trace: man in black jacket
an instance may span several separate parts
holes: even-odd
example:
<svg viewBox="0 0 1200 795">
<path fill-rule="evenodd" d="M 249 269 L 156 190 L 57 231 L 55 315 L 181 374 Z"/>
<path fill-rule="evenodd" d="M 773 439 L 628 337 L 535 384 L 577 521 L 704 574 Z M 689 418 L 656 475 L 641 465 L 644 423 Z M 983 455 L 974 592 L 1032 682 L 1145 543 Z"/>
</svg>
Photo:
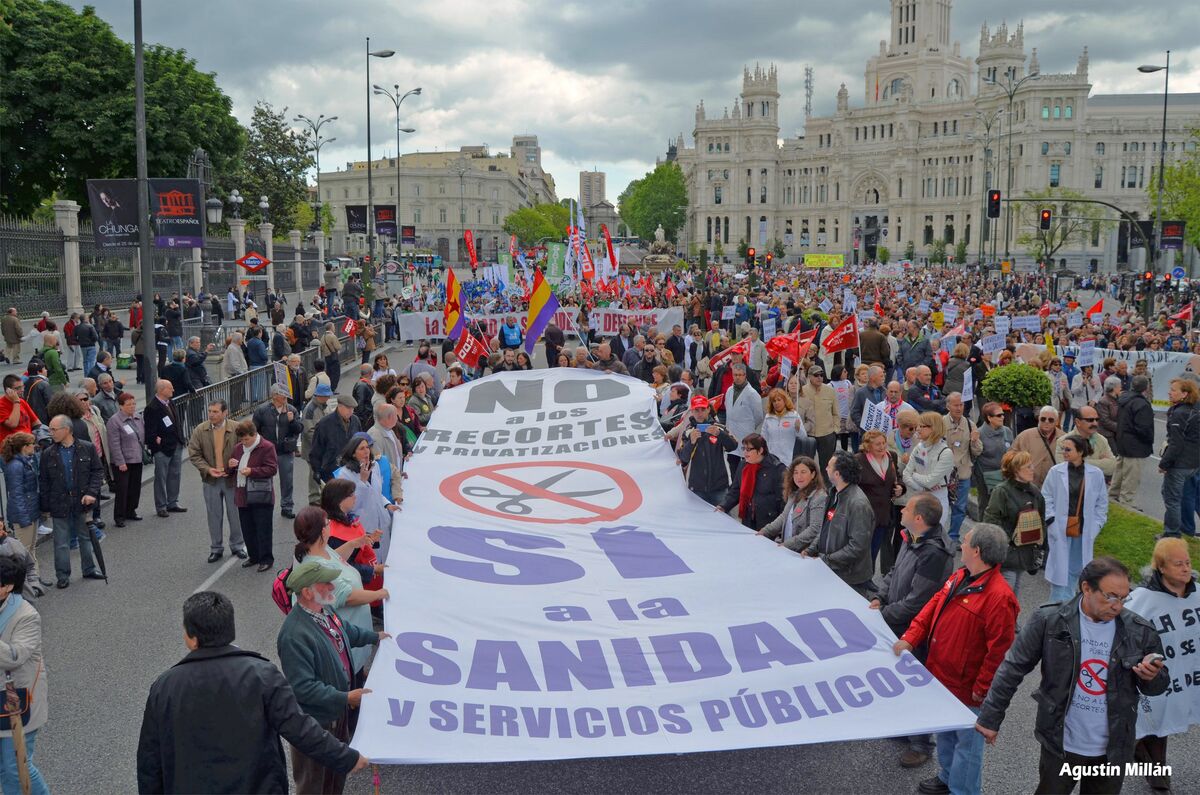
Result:
<svg viewBox="0 0 1200 795">
<path fill-rule="evenodd" d="M 367 430 L 373 422 L 372 402 L 375 392 L 374 387 L 372 366 L 368 364 L 361 364 L 360 369 L 360 379 L 355 383 L 351 394 L 357 404 L 355 411 L 362 429 Z"/>
<path fill-rule="evenodd" d="M 1134 761 L 1136 713 L 1141 694 L 1152 696 L 1166 692 L 1170 679 L 1163 663 L 1163 644 L 1153 626 L 1140 616 L 1122 609 L 1130 590 L 1128 569 L 1111 557 L 1097 557 L 1085 565 L 1079 576 L 1080 593 L 1071 601 L 1041 606 L 1019 633 L 994 676 L 975 727 L 989 744 L 994 743 L 1007 709 L 1023 678 L 1040 663 L 1041 683 L 1034 697 L 1038 704 L 1035 735 L 1041 746 L 1038 793 L 1070 793 L 1078 782 L 1082 792 L 1120 792 L 1126 763 Z M 1083 774 L 1072 778 L 1072 767 Z"/>
<path fill-rule="evenodd" d="M 942 514 L 941 502 L 928 491 L 911 497 L 900 512 L 903 542 L 894 565 L 885 577 L 869 607 L 880 611 L 889 628 L 899 637 L 907 631 L 912 621 L 946 581 L 953 569 L 954 559 L 941 526 Z M 899 757 L 900 767 L 911 768 L 919 767 L 929 760 L 934 747 L 932 735 L 925 734 L 908 736 L 909 747 Z"/>
<path fill-rule="evenodd" d="M 196 391 L 210 384 L 210 380 L 205 365 L 207 356 L 215 347 L 215 343 L 210 343 L 205 349 L 201 350 L 201 338 L 193 335 L 189 340 L 185 358 L 185 366 L 188 374 L 191 391 Z"/>
<path fill-rule="evenodd" d="M 318 422 L 314 430 L 312 447 L 308 454 L 310 466 L 321 483 L 332 479 L 334 470 L 339 466 L 339 457 L 349 438 L 363 429 L 355 412 L 358 404 L 352 396 L 340 395 L 337 399 L 336 409 L 329 413 Z"/>
<path fill-rule="evenodd" d="M 271 399 L 253 412 L 252 419 L 261 436 L 276 447 L 280 485 L 280 501 L 281 515 L 286 518 L 295 518 L 293 508 L 294 462 L 298 439 L 303 430 L 300 412 L 289 401 L 289 392 L 287 388 L 277 384 L 271 387 Z"/>
<path fill-rule="evenodd" d="M 686 482 L 689 489 L 702 499 L 715 507 L 720 506 L 728 491 L 730 483 L 730 475 L 726 455 L 738 447 L 738 442 L 726 429 L 711 419 L 709 400 L 701 395 L 695 395 L 690 402 L 691 416 L 683 422 L 682 440 L 678 456 L 686 471 Z"/>
<path fill-rule="evenodd" d="M 1146 376 L 1135 376 L 1131 382 L 1130 390 L 1120 396 L 1118 401 L 1116 446 L 1117 462 L 1109 491 L 1111 499 L 1135 507 L 1134 501 L 1139 488 L 1144 461 L 1152 454 L 1155 433 L 1153 408 L 1148 397 L 1150 382 Z"/>
<path fill-rule="evenodd" d="M 154 459 L 154 497 L 157 516 L 165 519 L 169 513 L 184 513 L 186 509 L 178 505 L 183 452 L 186 442 L 172 401 L 174 386 L 170 380 L 159 379 L 156 384 L 156 396 L 146 407 L 143 412 L 146 444 Z"/>
<path fill-rule="evenodd" d="M 58 589 L 68 588 L 71 571 L 70 542 L 73 537 L 78 539 L 81 567 L 85 579 L 105 579 L 94 559 L 91 535 L 85 524 L 85 517 L 99 500 L 103 479 L 102 467 L 98 453 L 91 443 L 74 439 L 72 420 L 64 415 L 56 415 L 48 423 L 53 442 L 42 454 L 40 460 L 38 493 L 41 511 L 52 516 L 55 565 Z"/>
<path fill-rule="evenodd" d="M 364 769 L 370 761 L 324 730 L 319 723 L 300 709 L 293 690 L 279 670 L 260 654 L 234 647 L 235 631 L 233 604 L 222 594 L 206 591 L 191 595 L 183 605 L 184 639 L 190 653 L 153 683 L 146 701 L 137 754 L 138 790 L 142 793 L 207 792 L 288 793 L 289 781 L 281 736 L 309 757 L 342 774 Z"/>
</svg>

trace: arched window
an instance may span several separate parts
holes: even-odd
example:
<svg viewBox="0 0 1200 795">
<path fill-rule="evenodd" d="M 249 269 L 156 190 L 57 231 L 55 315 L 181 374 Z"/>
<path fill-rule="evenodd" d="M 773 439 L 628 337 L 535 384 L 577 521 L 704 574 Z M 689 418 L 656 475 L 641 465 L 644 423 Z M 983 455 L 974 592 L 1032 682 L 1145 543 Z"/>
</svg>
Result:
<svg viewBox="0 0 1200 795">
<path fill-rule="evenodd" d="M 760 188 L 760 203 L 767 203 L 767 188 L 765 185 Z"/>
<path fill-rule="evenodd" d="M 711 243 L 712 241 L 712 221 L 712 217 L 708 217 L 706 220 L 706 242 Z"/>
<path fill-rule="evenodd" d="M 727 244 L 729 243 L 730 225 L 730 220 L 728 216 L 724 217 L 723 232 L 723 243 Z"/>
<path fill-rule="evenodd" d="M 962 93 L 962 84 L 958 78 L 954 78 L 948 84 L 946 92 L 946 96 L 951 99 L 961 97 Z"/>
</svg>

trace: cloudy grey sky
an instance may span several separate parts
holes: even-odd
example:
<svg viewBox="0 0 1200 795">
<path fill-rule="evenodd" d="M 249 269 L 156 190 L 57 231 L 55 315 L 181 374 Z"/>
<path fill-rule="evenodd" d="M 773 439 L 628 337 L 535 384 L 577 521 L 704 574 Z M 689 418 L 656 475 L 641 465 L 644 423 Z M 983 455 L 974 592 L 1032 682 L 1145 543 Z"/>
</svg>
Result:
<svg viewBox="0 0 1200 795">
<path fill-rule="evenodd" d="M 339 116 L 326 130 L 338 140 L 321 151 L 324 171 L 365 156 L 365 36 L 370 35 L 373 49 L 394 48 L 396 57 L 372 61 L 371 82 L 424 90 L 402 105 L 402 124 L 418 131 L 402 138 L 401 151 L 457 149 L 460 145 L 484 143 L 506 152 L 514 134 L 537 133 L 543 149 L 543 164 L 556 180 L 560 197 L 577 195 L 579 170 L 595 167 L 608 173 L 608 198 L 613 201 L 629 181 L 644 174 L 679 131 L 689 143 L 695 105 L 703 98 L 710 113 L 730 104 L 740 91 L 743 64 L 775 62 L 780 70 L 782 136 L 794 136 L 803 126 L 803 66 L 815 69 L 814 114 L 831 113 L 839 83 L 848 84 L 852 105 L 862 102 L 865 62 L 888 36 L 889 0 L 841 0 L 837 3 L 788 0 L 601 0 L 340 0 L 145 0 L 145 40 L 187 50 L 233 100 L 235 113 L 245 123 L 259 98 L 310 116 Z M 1152 8 L 1125 0 L 1067 0 L 1068 10 L 1052 9 L 1042 0 L 956 0 L 952 13 L 953 35 L 968 58 L 977 55 L 980 25 L 1024 21 L 1026 48 L 1038 47 L 1042 73 L 1073 71 L 1080 51 L 1088 45 L 1093 93 L 1162 92 L 1162 75 L 1139 75 L 1137 64 L 1162 62 L 1164 49 L 1172 49 L 1172 91 L 1200 91 L 1200 50 L 1193 33 L 1200 28 L 1200 5 L 1191 0 L 1156 0 Z M 395 112 L 387 99 L 376 97 L 372 106 L 373 154 L 378 157 L 395 151 Z M 125 40 L 132 40 L 132 0 L 93 0 L 90 4 Z"/>
</svg>

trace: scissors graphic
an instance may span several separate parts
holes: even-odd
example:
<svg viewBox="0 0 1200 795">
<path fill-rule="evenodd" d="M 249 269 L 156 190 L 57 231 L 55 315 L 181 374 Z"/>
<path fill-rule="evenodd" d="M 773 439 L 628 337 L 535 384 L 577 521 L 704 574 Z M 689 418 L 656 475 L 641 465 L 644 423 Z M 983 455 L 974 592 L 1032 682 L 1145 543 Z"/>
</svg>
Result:
<svg viewBox="0 0 1200 795">
<path fill-rule="evenodd" d="M 529 500 L 546 499 L 542 497 L 521 492 L 514 494 L 506 494 L 490 487 L 476 486 L 462 488 L 462 494 L 468 496 L 501 499 L 495 509 L 507 514 L 524 516 L 532 513 L 532 508 L 525 502 Z M 548 489 L 578 470 L 570 469 L 549 477 L 534 484 L 535 488 Z M 611 488 L 571 492 L 559 492 L 560 496 L 575 498 L 600 495 L 609 492 Z"/>
</svg>

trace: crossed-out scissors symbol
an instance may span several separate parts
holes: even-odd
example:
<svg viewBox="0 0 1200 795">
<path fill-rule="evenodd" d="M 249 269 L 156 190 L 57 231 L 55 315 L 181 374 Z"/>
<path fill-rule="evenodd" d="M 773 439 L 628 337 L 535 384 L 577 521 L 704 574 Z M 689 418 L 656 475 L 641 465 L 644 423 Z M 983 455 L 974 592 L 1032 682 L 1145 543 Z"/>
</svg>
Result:
<svg viewBox="0 0 1200 795">
<path fill-rule="evenodd" d="M 526 502 L 531 500 L 548 499 L 545 497 L 520 491 L 514 494 L 506 494 L 490 487 L 478 486 L 470 486 L 462 488 L 462 494 L 467 496 L 500 499 L 495 508 L 501 512 L 516 516 L 530 515 L 533 510 Z M 578 470 L 568 469 L 533 484 L 534 488 L 545 490 L 555 485 L 560 481 Z M 608 488 L 570 492 L 557 492 L 558 496 L 573 498 L 595 496 L 612 491 L 612 487 Z"/>
</svg>

